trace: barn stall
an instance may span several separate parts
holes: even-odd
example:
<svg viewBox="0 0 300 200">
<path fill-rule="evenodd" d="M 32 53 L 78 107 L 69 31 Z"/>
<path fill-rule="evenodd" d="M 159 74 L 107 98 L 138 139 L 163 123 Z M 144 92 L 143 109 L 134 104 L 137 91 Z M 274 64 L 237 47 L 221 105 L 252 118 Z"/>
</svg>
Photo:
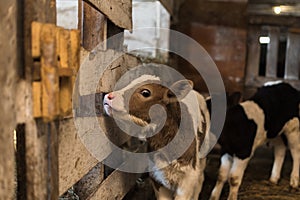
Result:
<svg viewBox="0 0 300 200">
<path fill-rule="evenodd" d="M 147 174 L 128 173 L 112 169 L 98 161 L 86 148 L 77 134 L 77 128 L 74 124 L 74 111 L 84 119 L 95 116 L 90 110 L 79 110 L 86 104 L 95 104 L 99 111 L 97 116 L 113 143 L 133 151 L 143 151 L 144 146 L 127 135 L 121 134 L 115 122 L 103 115 L 102 104 L 103 95 L 113 90 L 115 83 L 127 70 L 143 63 L 155 62 L 169 65 L 194 82 L 195 88 L 202 93 L 208 93 L 204 82 L 192 66 L 183 59 L 171 53 L 159 50 L 174 44 L 174 39 L 164 32 L 155 32 L 148 35 L 137 35 L 129 32 L 134 28 L 153 26 L 160 28 L 170 28 L 186 34 L 201 44 L 213 59 L 221 73 L 227 92 L 241 91 L 246 99 L 267 81 L 284 80 L 300 90 L 299 80 L 300 6 L 297 0 L 175 0 L 148 1 L 138 0 L 109 1 L 95 0 L 50 0 L 40 1 L 36 0 L 14 1 L 3 0 L 0 4 L 1 26 L 1 91 L 1 135 L 0 146 L 2 154 L 0 158 L 0 199 L 155 199 Z M 272 149 L 264 147 L 259 150 L 249 166 L 239 193 L 241 199 L 297 199 L 300 195 L 299 191 L 290 191 L 288 186 L 291 163 L 290 156 L 286 158 L 281 180 L 277 186 L 267 182 L 272 162 Z M 79 90 L 76 99 L 72 98 L 74 86 L 80 65 L 99 43 L 101 45 L 100 66 L 108 65 L 107 60 L 118 57 L 109 66 L 101 79 L 95 97 L 88 92 Z M 217 177 L 219 155 L 217 151 L 209 154 L 207 164 L 206 177 L 200 199 L 208 199 Z M 147 43 L 152 43 L 158 50 L 142 50 L 123 54 Z M 196 50 L 192 47 L 185 47 L 187 52 L 192 54 Z M 121 36 L 112 41 L 105 40 L 117 34 Z M 222 199 L 226 199 L 229 188 L 225 189 Z"/>
</svg>

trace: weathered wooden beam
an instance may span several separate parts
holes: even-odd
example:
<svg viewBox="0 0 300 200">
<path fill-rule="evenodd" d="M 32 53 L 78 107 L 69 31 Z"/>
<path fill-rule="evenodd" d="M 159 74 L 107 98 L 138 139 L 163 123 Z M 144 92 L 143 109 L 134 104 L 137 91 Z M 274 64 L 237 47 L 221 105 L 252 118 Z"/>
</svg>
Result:
<svg viewBox="0 0 300 200">
<path fill-rule="evenodd" d="M 57 130 L 56 126 L 54 122 L 45 123 L 41 120 L 28 120 L 25 124 L 26 140 L 26 175 L 27 179 L 26 184 L 27 188 L 27 199 L 49 199 L 53 200 L 58 198 L 58 182 L 57 177 L 58 173 L 57 150 Z"/>
<path fill-rule="evenodd" d="M 1 67 L 0 74 L 0 111 L 1 115 L 0 120 L 0 128 L 1 132 L 0 137 L 0 150 L 1 154 L 0 159 L 0 195 L 1 199 L 14 199 L 15 189 L 15 162 L 14 155 L 13 134 L 16 124 L 16 113 L 14 109 L 15 88 L 17 79 L 17 42 L 17 27 L 16 23 L 17 19 L 17 0 L 2 0 L 0 3 L 0 28 L 0 42 L 1 40 L 0 51 L 1 55 L 0 62 Z"/>
<path fill-rule="evenodd" d="M 102 183 L 99 188 L 95 193 L 90 196 L 89 200 L 95 200 L 102 199 L 111 200 L 118 199 L 122 199 L 135 184 L 137 179 L 142 175 L 140 174 L 136 174 L 123 172 L 115 170 L 115 171 L 106 178 Z"/>
<path fill-rule="evenodd" d="M 59 162 L 59 194 L 62 194 L 84 176 L 91 168 L 95 166 L 98 161 L 89 153 L 81 141 L 78 135 L 77 136 L 76 128 L 74 124 L 74 120 L 72 118 L 68 119 L 65 119 L 60 122 L 59 127 L 59 152 L 58 156 Z"/>
<path fill-rule="evenodd" d="M 32 83 L 32 87 L 33 95 L 32 99 L 33 107 L 33 117 L 37 118 L 42 117 L 42 87 L 41 82 L 36 81 Z"/>
<path fill-rule="evenodd" d="M 43 118 L 46 122 L 54 120 L 58 116 L 59 112 L 59 89 L 58 66 L 57 62 L 56 39 L 56 32 L 55 25 L 51 24 L 43 24 L 41 31 L 41 48 L 42 52 L 41 63 L 42 97 L 42 112 Z"/>
<path fill-rule="evenodd" d="M 101 163 L 99 163 L 94 167 L 83 177 L 74 185 L 74 189 L 75 193 L 79 196 L 80 199 L 86 199 L 98 189 L 104 178 L 104 165 Z"/>
<path fill-rule="evenodd" d="M 248 13 L 252 15 L 264 15 L 283 16 L 292 16 L 296 17 L 297 15 L 299 18 L 300 14 L 299 9 L 300 8 L 300 4 L 291 4 L 289 5 L 285 3 L 284 5 L 281 5 L 281 12 L 276 14 L 274 11 L 274 6 L 278 6 L 275 4 L 249 4 L 247 10 Z"/>
<path fill-rule="evenodd" d="M 98 9 L 108 17 L 113 23 L 122 28 L 130 30 L 132 29 L 132 0 L 125 0 L 121 1 L 117 0 L 108 0 L 110 1 L 104 0 L 85 0 L 85 1 L 90 3 Z"/>
<path fill-rule="evenodd" d="M 105 16 L 100 12 L 89 4 L 85 2 L 83 2 L 83 28 L 82 26 L 83 41 L 82 43 L 84 48 L 89 51 L 90 51 L 95 48 L 98 44 L 104 41 L 107 37 L 107 20 Z M 106 47 L 106 44 L 103 44 L 103 48 L 105 51 Z"/>
<path fill-rule="evenodd" d="M 25 0 L 22 7 L 24 15 L 22 21 L 24 20 L 23 28 L 24 32 L 24 64 L 25 80 L 28 86 L 28 95 L 26 107 L 25 129 L 26 135 L 25 141 L 26 149 L 26 181 L 26 185 L 27 199 L 49 199 L 53 200 L 58 198 L 58 179 L 57 148 L 57 130 L 54 122 L 45 123 L 40 120 L 34 120 L 32 108 L 32 92 L 31 84 L 34 79 L 32 72 L 33 61 L 34 61 L 31 49 L 32 45 L 32 22 L 35 21 L 46 23 L 52 23 L 54 27 L 56 20 L 56 7 L 55 0 L 47 0 L 43 1 L 37 0 Z M 50 60 L 41 61 L 41 65 L 47 66 L 41 74 L 48 74 L 46 68 L 49 69 Z M 44 52 L 47 48 L 46 43 L 40 47 Z"/>
<path fill-rule="evenodd" d="M 248 22 L 251 24 L 258 25 L 262 25 L 262 26 L 267 24 L 273 26 L 277 26 L 296 27 L 300 27 L 300 17 L 286 16 L 281 16 L 263 15 L 249 15 L 248 18 Z"/>
<path fill-rule="evenodd" d="M 69 188 L 82 178 L 86 174 L 99 162 L 87 149 L 82 141 L 78 132 L 78 127 L 76 128 L 74 123 L 74 119 L 70 118 L 61 121 L 59 127 L 59 170 L 59 193 L 62 194 Z M 125 134 L 121 134 L 120 129 L 118 129 L 113 120 L 111 120 L 108 118 L 99 117 L 98 120 L 101 125 L 103 131 L 108 134 L 107 137 L 116 145 L 121 145 L 129 140 L 129 136 Z M 93 128 L 91 128 L 100 124 L 95 124 L 90 127 L 89 121 L 89 117 L 85 117 L 76 122 L 78 123 L 82 122 L 82 124 L 86 127 L 80 130 L 85 130 L 87 134 L 92 134 Z"/>
</svg>

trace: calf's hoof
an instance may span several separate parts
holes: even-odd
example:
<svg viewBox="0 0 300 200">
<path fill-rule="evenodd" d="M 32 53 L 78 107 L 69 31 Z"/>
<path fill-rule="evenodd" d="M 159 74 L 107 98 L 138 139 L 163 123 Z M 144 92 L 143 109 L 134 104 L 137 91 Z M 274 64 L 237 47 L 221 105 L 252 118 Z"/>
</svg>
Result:
<svg viewBox="0 0 300 200">
<path fill-rule="evenodd" d="M 269 180 L 270 183 L 277 185 L 279 180 L 279 178 L 275 177 L 271 177 Z"/>
<path fill-rule="evenodd" d="M 290 182 L 290 186 L 293 188 L 297 189 L 299 185 L 299 177 L 291 177 Z"/>
</svg>

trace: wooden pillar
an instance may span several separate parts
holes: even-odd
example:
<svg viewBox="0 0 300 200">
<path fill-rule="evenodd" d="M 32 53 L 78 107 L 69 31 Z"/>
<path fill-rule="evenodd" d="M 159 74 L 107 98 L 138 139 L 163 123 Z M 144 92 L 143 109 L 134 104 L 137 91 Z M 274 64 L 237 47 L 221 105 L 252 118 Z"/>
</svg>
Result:
<svg viewBox="0 0 300 200">
<path fill-rule="evenodd" d="M 56 0 L 46 0 L 42 1 L 38 0 L 25 0 L 23 10 L 24 8 L 24 57 L 25 79 L 28 86 L 28 96 L 26 108 L 27 112 L 26 117 L 24 122 L 25 126 L 25 142 L 26 150 L 25 154 L 26 158 L 26 184 L 26 190 L 27 194 L 26 199 L 58 199 L 58 157 L 57 124 L 54 120 L 46 123 L 39 119 L 38 120 L 33 117 L 33 96 L 32 83 L 36 78 L 33 73 L 34 66 L 39 66 L 40 60 L 35 60 L 33 59 L 31 43 L 31 27 L 33 21 L 56 24 Z"/>
<path fill-rule="evenodd" d="M 83 3 L 83 21 L 82 26 L 83 41 L 82 43 L 84 48 L 89 51 L 93 50 L 97 45 L 105 40 L 107 35 L 107 20 L 105 16 L 90 4 L 85 2 L 81 2 Z M 106 47 L 106 44 L 104 44 L 103 48 L 105 51 Z"/>
<path fill-rule="evenodd" d="M 13 199 L 15 192 L 15 175 L 14 171 L 15 167 L 13 135 L 16 124 L 16 114 L 14 108 L 14 103 L 15 89 L 17 77 L 16 76 L 17 54 L 17 24 L 16 26 L 17 18 L 17 14 L 16 12 L 17 0 L 0 0 L 0 28 L 0 55 L 1 53 L 0 64 L 1 68 L 0 73 L 0 114 L 1 112 L 0 121 L 0 150 L 1 154 L 0 159 L 0 195 L 1 199 Z"/>
</svg>

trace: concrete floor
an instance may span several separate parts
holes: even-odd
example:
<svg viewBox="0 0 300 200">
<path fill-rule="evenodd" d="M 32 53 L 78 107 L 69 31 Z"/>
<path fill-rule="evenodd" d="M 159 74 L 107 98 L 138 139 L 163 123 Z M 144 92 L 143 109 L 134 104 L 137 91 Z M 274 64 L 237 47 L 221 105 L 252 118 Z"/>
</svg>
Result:
<svg viewBox="0 0 300 200">
<path fill-rule="evenodd" d="M 286 159 L 284 164 L 282 173 L 282 177 L 278 185 L 271 184 L 268 180 L 272 165 L 273 160 L 273 156 L 272 149 L 265 147 L 258 149 L 255 155 L 249 164 L 247 169 L 245 173 L 244 179 L 239 191 L 239 200 L 300 200 L 300 188 L 297 190 L 293 189 L 292 191 L 289 186 L 289 176 L 291 169 L 291 158 L 289 153 L 287 153 Z M 219 164 L 219 153 L 211 153 L 208 157 L 207 161 L 207 165 L 205 173 L 205 177 L 206 177 L 202 191 L 199 198 L 205 200 L 209 199 L 210 193 L 214 186 L 217 176 Z M 147 178 L 144 178 L 137 186 L 134 190 L 129 193 L 125 198 L 125 200 L 154 200 L 155 198 L 151 187 Z M 221 200 L 225 200 L 227 197 L 229 188 L 227 183 L 224 188 L 222 193 Z"/>
</svg>

